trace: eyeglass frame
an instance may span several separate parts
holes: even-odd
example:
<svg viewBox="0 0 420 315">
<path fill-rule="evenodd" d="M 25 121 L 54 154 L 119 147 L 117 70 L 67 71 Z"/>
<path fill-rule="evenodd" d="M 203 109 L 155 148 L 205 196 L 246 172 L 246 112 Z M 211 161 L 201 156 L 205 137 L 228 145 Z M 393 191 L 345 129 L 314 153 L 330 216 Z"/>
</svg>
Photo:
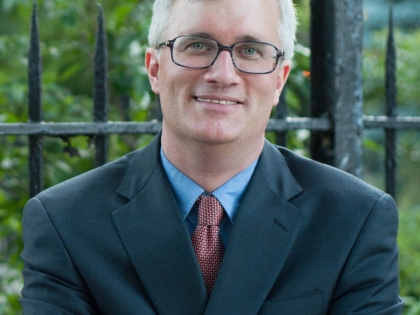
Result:
<svg viewBox="0 0 420 315">
<path fill-rule="evenodd" d="M 171 40 L 167 40 L 157 45 L 156 49 L 159 49 L 165 46 L 169 47 L 171 52 L 171 58 L 174 63 L 179 66 L 187 68 L 196 69 L 203 69 L 208 68 L 214 64 L 220 54 L 221 51 L 228 51 L 231 57 L 232 62 L 237 70 L 244 73 L 251 74 L 266 74 L 271 73 L 277 68 L 278 62 L 280 58 L 284 58 L 285 54 L 283 50 L 280 50 L 275 46 L 269 43 L 265 42 L 249 40 L 245 40 L 236 42 L 230 46 L 222 45 L 217 41 L 213 39 L 199 36 L 194 36 L 182 35 L 178 36 Z M 175 41 L 181 37 L 193 37 L 205 39 L 214 41 L 218 46 L 218 50 L 213 60 L 209 65 L 200 67 L 187 66 L 179 64 L 174 60 L 173 53 L 173 49 Z M 250 72 L 239 69 L 235 62 L 233 55 L 233 49 L 235 45 L 241 43 L 245 42 L 265 44 L 274 47 L 276 52 L 276 61 L 271 71 L 264 72 Z"/>
</svg>

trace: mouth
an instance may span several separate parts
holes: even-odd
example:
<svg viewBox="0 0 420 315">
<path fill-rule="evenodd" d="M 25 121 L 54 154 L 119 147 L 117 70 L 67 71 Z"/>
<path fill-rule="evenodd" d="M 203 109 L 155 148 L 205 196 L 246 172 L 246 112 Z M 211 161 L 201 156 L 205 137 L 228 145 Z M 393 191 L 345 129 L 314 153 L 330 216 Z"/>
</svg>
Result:
<svg viewBox="0 0 420 315">
<path fill-rule="evenodd" d="M 225 99 L 214 99 L 208 98 L 194 97 L 197 101 L 211 103 L 215 104 L 228 105 L 233 105 L 240 104 L 240 102 L 236 101 L 229 100 Z"/>
</svg>

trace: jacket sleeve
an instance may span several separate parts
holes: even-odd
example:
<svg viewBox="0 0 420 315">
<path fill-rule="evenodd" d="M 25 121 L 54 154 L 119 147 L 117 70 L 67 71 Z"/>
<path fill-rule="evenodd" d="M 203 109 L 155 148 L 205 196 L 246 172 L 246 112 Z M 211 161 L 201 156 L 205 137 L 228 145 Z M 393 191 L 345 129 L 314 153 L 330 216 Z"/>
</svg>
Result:
<svg viewBox="0 0 420 315">
<path fill-rule="evenodd" d="M 24 264 L 23 272 L 24 280 L 24 285 L 20 302 L 22 306 L 24 315 L 46 314 L 63 315 L 74 314 L 98 314 L 95 303 L 85 283 L 73 263 L 62 240 L 41 201 L 34 197 L 27 204 L 24 211 L 22 224 L 24 248 L 21 254 Z"/>
<path fill-rule="evenodd" d="M 386 315 L 396 315 L 402 313 L 403 304 L 398 295 L 399 286 L 398 281 L 398 250 L 396 239 L 398 228 L 398 215 L 394 200 L 389 195 L 385 194 L 380 197 L 371 210 L 352 248 L 337 284 L 327 314 L 332 315 L 355 314 Z"/>
</svg>

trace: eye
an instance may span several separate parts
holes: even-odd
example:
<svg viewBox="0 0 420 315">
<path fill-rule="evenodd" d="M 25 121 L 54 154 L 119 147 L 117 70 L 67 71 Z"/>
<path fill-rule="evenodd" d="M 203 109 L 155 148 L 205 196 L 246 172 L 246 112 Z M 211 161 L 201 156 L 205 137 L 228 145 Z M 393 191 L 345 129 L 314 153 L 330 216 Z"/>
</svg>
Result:
<svg viewBox="0 0 420 315">
<path fill-rule="evenodd" d="M 238 42 L 234 49 L 235 56 L 243 59 L 252 60 L 263 58 L 265 53 L 264 46 L 256 42 Z"/>
<path fill-rule="evenodd" d="M 185 48 L 185 50 L 190 50 L 199 51 L 210 50 L 211 48 L 211 46 L 207 43 L 203 41 L 194 41 L 189 43 L 188 43 Z"/>
<path fill-rule="evenodd" d="M 185 45 L 184 51 L 189 53 L 192 54 L 207 54 L 214 51 L 214 49 L 211 43 L 204 40 L 195 40 L 185 44 Z"/>
<path fill-rule="evenodd" d="M 200 50 L 201 50 L 205 48 L 204 44 L 201 42 L 194 42 L 190 45 L 193 49 Z"/>
<path fill-rule="evenodd" d="M 243 50 L 244 54 L 247 55 L 253 55 L 257 53 L 257 50 L 253 47 L 244 47 Z"/>
</svg>

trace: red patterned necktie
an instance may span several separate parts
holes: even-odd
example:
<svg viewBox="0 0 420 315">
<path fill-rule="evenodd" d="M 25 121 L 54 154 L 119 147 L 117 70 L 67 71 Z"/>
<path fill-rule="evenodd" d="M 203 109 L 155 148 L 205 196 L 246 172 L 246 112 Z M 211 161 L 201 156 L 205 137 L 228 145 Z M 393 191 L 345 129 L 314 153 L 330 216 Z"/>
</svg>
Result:
<svg viewBox="0 0 420 315">
<path fill-rule="evenodd" d="M 201 195 L 198 199 L 198 224 L 192 236 L 192 241 L 200 268 L 203 274 L 204 280 L 208 293 L 211 294 L 220 266 L 224 252 L 224 247 L 220 235 L 220 230 L 219 225 L 223 217 L 223 208 L 217 199 L 213 196 L 207 196 Z"/>
</svg>

